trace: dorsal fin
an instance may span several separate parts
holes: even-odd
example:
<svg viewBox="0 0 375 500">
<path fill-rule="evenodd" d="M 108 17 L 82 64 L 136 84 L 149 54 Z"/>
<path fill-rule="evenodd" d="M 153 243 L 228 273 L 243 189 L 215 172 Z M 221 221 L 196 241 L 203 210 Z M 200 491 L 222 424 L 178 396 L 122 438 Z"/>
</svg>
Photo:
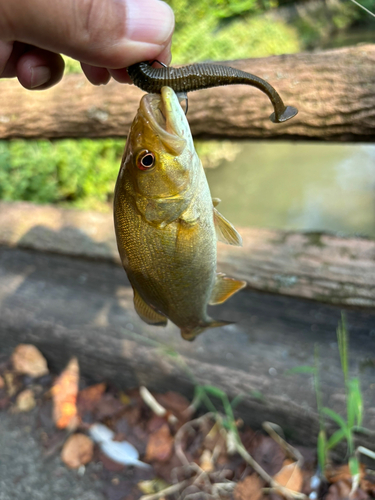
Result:
<svg viewBox="0 0 375 500">
<path fill-rule="evenodd" d="M 137 313 L 143 321 L 150 325 L 161 326 L 166 326 L 167 322 L 167 318 L 163 315 L 156 311 L 147 304 L 141 297 L 135 289 L 133 289 L 134 293 L 134 306 Z"/>
<path fill-rule="evenodd" d="M 242 238 L 231 223 L 216 210 L 216 208 L 213 208 L 214 218 L 214 222 L 216 231 L 217 239 L 225 243 L 236 246 L 242 246 Z"/>
<path fill-rule="evenodd" d="M 210 305 L 214 305 L 223 303 L 234 294 L 246 286 L 246 282 L 227 277 L 224 274 L 220 273 L 216 275 L 216 282 L 211 295 L 209 302 Z"/>
</svg>

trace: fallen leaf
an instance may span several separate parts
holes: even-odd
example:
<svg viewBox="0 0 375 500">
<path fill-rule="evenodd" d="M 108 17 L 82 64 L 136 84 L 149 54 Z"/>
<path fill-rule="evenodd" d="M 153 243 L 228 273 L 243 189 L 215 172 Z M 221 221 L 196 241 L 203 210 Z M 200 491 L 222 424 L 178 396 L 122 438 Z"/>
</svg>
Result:
<svg viewBox="0 0 375 500">
<path fill-rule="evenodd" d="M 79 392 L 77 398 L 77 407 L 79 415 L 83 417 L 85 413 L 92 412 L 94 411 L 103 395 L 106 389 L 106 383 L 101 383 L 86 388 L 80 391 Z"/>
<path fill-rule="evenodd" d="M 34 408 L 36 404 L 36 403 L 33 391 L 30 389 L 25 389 L 17 396 L 15 410 L 19 412 L 27 412 Z"/>
<path fill-rule="evenodd" d="M 173 437 L 171 436 L 169 428 L 167 424 L 165 424 L 150 435 L 147 445 L 145 460 L 150 461 L 156 460 L 162 462 L 167 461 L 170 457 L 172 453 L 173 445 Z"/>
<path fill-rule="evenodd" d="M 361 481 L 361 488 L 374 498 L 375 496 L 375 485 L 374 481 L 370 481 L 368 478 L 366 478 Z"/>
<path fill-rule="evenodd" d="M 28 344 L 20 344 L 14 349 L 12 356 L 12 363 L 14 368 L 17 373 L 27 375 L 34 378 L 42 376 L 48 374 L 48 370 L 47 363 L 44 357 L 38 349 L 34 345 Z"/>
<path fill-rule="evenodd" d="M 78 468 L 82 465 L 84 465 L 91 461 L 93 454 L 93 449 L 94 445 L 92 440 L 87 436 L 83 434 L 78 433 L 74 434 L 68 438 L 63 447 L 61 454 L 61 459 L 68 467 L 73 468 Z"/>
<path fill-rule="evenodd" d="M 233 493 L 235 500 L 259 500 L 262 495 L 262 485 L 261 481 L 257 475 L 253 474 L 252 475 L 245 477 L 245 479 L 237 483 L 237 485 Z"/>
<path fill-rule="evenodd" d="M 345 481 L 349 484 L 353 483 L 352 482 L 352 478 L 348 463 L 338 467 L 327 469 L 325 474 L 327 479 L 330 483 L 335 483 L 339 481 Z M 364 479 L 365 473 L 365 468 L 364 464 L 360 464 L 360 480 Z"/>
<path fill-rule="evenodd" d="M 18 383 L 15 376 L 11 371 L 7 371 L 3 373 L 6 387 L 7 395 L 10 397 L 12 397 L 17 393 L 19 385 L 19 381 Z"/>
<path fill-rule="evenodd" d="M 349 499 L 351 488 L 347 482 L 342 480 L 330 485 L 327 494 L 325 498 L 327 500 L 338 500 Z"/>
<path fill-rule="evenodd" d="M 270 437 L 258 434 L 251 441 L 248 451 L 254 459 L 269 475 L 274 476 L 282 468 L 285 458 L 285 451 Z"/>
<path fill-rule="evenodd" d="M 98 402 L 95 412 L 96 418 L 99 420 L 103 420 L 104 418 L 113 417 L 124 409 L 123 404 L 112 394 L 108 393 L 103 395 Z"/>
<path fill-rule="evenodd" d="M 180 394 L 172 391 L 168 391 L 168 392 L 160 394 L 155 394 L 155 398 L 166 410 L 170 412 L 174 415 L 180 420 L 187 420 L 192 415 L 187 415 L 186 411 L 190 405 L 189 401 L 183 396 Z"/>
<path fill-rule="evenodd" d="M 278 484 L 296 492 L 300 492 L 302 488 L 303 482 L 303 478 L 301 470 L 296 462 L 292 462 L 288 459 L 286 459 L 281 470 L 276 474 L 273 478 Z"/>
<path fill-rule="evenodd" d="M 76 403 L 77 399 L 79 378 L 79 371 L 78 360 L 74 357 L 70 361 L 65 369 L 57 379 L 54 384 L 51 390 L 53 401 L 53 419 L 57 427 L 61 429 L 75 429 L 79 422 Z"/>
</svg>

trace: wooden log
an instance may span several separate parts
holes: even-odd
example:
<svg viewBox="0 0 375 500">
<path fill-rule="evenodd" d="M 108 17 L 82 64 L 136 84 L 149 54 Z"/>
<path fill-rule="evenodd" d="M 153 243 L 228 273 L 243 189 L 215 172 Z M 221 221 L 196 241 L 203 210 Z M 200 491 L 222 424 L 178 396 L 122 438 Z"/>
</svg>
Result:
<svg viewBox="0 0 375 500">
<path fill-rule="evenodd" d="M 246 290 L 242 291 L 226 303 L 209 310 L 213 317 L 237 322 L 233 325 L 206 331 L 192 343 L 182 340 L 178 329 L 170 324 L 165 328 L 148 326 L 139 319 L 132 305 L 132 291 L 122 269 L 113 263 L 50 254 L 22 249 L 0 247 L 0 344 L 2 354 L 9 354 L 18 343 L 34 343 L 47 358 L 50 368 L 59 372 L 71 356 L 78 356 L 82 374 L 94 382 L 104 380 L 125 388 L 143 385 L 156 391 L 177 390 L 191 398 L 195 384 L 211 384 L 225 391 L 230 398 L 242 393 L 244 398 L 238 414 L 253 427 L 259 428 L 264 419 L 279 423 L 290 441 L 315 446 L 318 427 L 315 395 L 311 375 L 286 376 L 286 370 L 297 366 L 314 364 L 314 345 L 318 343 L 321 372 L 320 386 L 323 404 L 345 416 L 345 394 L 335 330 L 341 314 L 340 308 L 307 300 Z M 358 442 L 374 450 L 375 445 L 375 400 L 374 381 L 375 311 L 347 310 L 350 339 L 350 375 L 359 375 L 364 402 L 364 426 L 371 430 L 369 436 L 360 435 Z M 346 447 L 343 442 L 341 457 L 345 457 Z M 327 428 L 331 432 L 335 426 L 328 421 Z M 170 355 L 171 350 L 177 352 L 180 357 Z"/>
<path fill-rule="evenodd" d="M 375 133 L 375 45 L 361 45 L 354 47 L 318 52 L 287 55 L 248 60 L 233 61 L 226 63 L 258 75 L 273 84 L 286 103 L 297 107 L 300 113 L 288 123 L 275 125 L 268 120 L 272 107 L 267 97 L 258 90 L 243 86 L 210 89 L 189 94 L 189 120 L 194 136 L 227 138 L 324 140 L 329 141 L 374 141 Z M 67 75 L 57 87 L 41 92 L 30 92 L 22 88 L 16 81 L 4 80 L 0 82 L 1 103 L 0 116 L 0 138 L 26 137 L 31 138 L 96 137 L 125 136 L 134 117 L 142 92 L 138 89 L 113 82 L 106 86 L 95 87 L 88 83 L 82 75 Z"/>
<path fill-rule="evenodd" d="M 249 286 L 253 289 L 349 306 L 375 307 L 375 241 L 362 238 L 345 238 L 329 234 L 289 232 L 252 228 L 239 228 L 243 240 L 243 248 L 238 248 L 219 243 L 218 248 L 218 269 L 231 276 L 246 280 Z M 39 206 L 26 203 L 4 203 L 0 204 L 0 245 L 15 246 L 69 255 L 108 260 L 120 263 L 114 234 L 112 216 L 108 214 L 65 209 L 49 206 Z"/>
</svg>

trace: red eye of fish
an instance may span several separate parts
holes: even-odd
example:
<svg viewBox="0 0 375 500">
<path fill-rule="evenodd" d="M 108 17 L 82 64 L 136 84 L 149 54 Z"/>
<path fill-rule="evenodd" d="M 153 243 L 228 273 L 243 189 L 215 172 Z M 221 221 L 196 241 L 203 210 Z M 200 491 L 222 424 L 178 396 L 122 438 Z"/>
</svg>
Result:
<svg viewBox="0 0 375 500">
<path fill-rule="evenodd" d="M 144 150 L 138 155 L 137 160 L 137 167 L 141 170 L 148 170 L 154 166 L 155 162 L 155 157 L 153 153 L 147 150 Z"/>
</svg>

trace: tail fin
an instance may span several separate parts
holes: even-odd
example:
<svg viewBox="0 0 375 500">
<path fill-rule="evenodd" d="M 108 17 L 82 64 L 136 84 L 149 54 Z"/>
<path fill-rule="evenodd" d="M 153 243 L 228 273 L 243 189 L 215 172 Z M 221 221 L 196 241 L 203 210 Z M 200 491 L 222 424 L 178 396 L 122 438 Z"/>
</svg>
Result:
<svg viewBox="0 0 375 500">
<path fill-rule="evenodd" d="M 234 323 L 230 321 L 213 320 L 209 319 L 208 321 L 200 323 L 199 325 L 193 328 L 181 328 L 181 335 L 184 340 L 192 341 L 201 333 L 207 329 L 212 328 L 224 326 L 229 325 Z"/>
</svg>

